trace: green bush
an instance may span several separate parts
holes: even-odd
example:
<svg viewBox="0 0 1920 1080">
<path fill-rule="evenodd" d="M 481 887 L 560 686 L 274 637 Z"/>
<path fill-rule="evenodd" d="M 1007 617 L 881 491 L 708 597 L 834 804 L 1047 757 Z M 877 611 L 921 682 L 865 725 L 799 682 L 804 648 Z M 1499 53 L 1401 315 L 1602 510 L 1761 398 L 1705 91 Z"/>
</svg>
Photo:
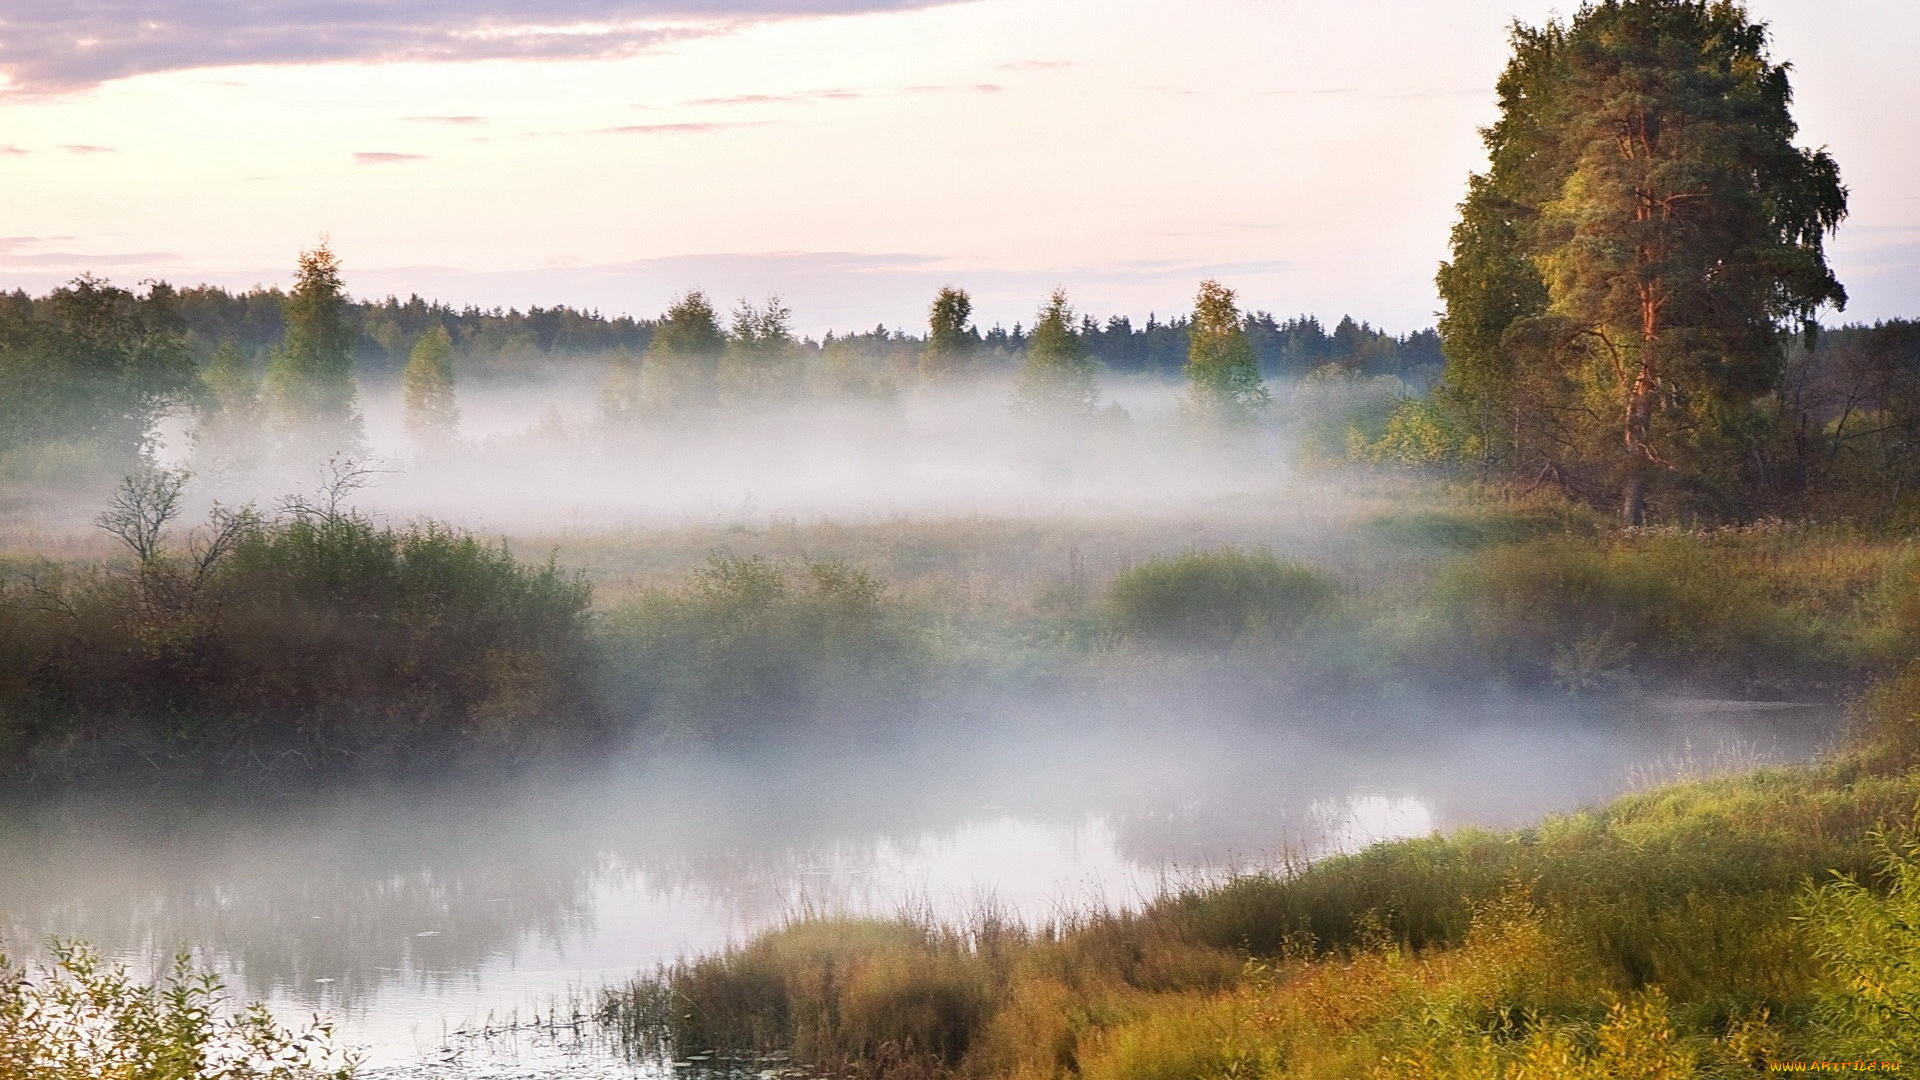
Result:
<svg viewBox="0 0 1920 1080">
<path fill-rule="evenodd" d="M 132 1080 L 348 1080 L 354 1073 L 355 1059 L 334 1048 L 331 1028 L 319 1020 L 302 1032 L 281 1028 L 261 1004 L 227 1010 L 219 978 L 195 970 L 187 956 L 178 957 L 167 976 L 154 985 L 137 982 L 120 966 L 104 964 L 92 949 L 77 943 L 54 940 L 51 965 L 18 968 L 0 953 L 0 1076 L 13 1080 L 97 1080 L 111 1077 Z"/>
<path fill-rule="evenodd" d="M 138 545 L 135 564 L 120 569 L 19 565 L 0 575 L 0 768 L 40 772 L 103 765 L 119 757 L 165 763 L 345 762 L 472 747 L 517 751 L 590 734 L 598 722 L 589 694 L 592 648 L 588 586 L 553 566 L 520 563 L 507 549 L 431 523 L 388 529 L 352 512 L 306 510 L 271 520 L 244 513 L 216 519 L 215 540 L 173 550 L 158 546 L 157 529 Z"/>
<path fill-rule="evenodd" d="M 1840 663 L 1808 620 L 1774 598 L 1764 569 L 1736 550 L 1686 533 L 1596 543 L 1562 538 L 1497 546 L 1468 558 L 1437 582 L 1425 634 L 1412 658 L 1433 674 L 1456 679 L 1495 677 L 1526 685 L 1557 685 L 1572 691 L 1603 689 L 1629 675 L 1708 679 L 1723 683 L 1764 684 L 1790 671 L 1817 679 L 1835 677 Z"/>
<path fill-rule="evenodd" d="M 929 667 L 925 641 L 905 612 L 887 598 L 883 582 L 838 560 L 812 561 L 791 568 L 762 559 L 715 556 L 682 588 L 651 591 L 614 609 L 605 621 L 606 692 L 625 711 L 650 717 L 657 731 L 724 742 L 827 726 L 859 727 L 909 706 Z"/>
<path fill-rule="evenodd" d="M 1245 552 L 1231 547 L 1209 552 L 1190 552 L 1174 557 L 1156 557 L 1119 574 L 1109 587 L 1106 598 L 1110 626 L 1122 636 L 1186 646 L 1220 647 L 1244 640 L 1285 638 L 1296 634 L 1309 620 L 1331 608 L 1337 589 L 1327 577 L 1304 565 L 1279 560 L 1265 552 Z"/>
<path fill-rule="evenodd" d="M 1818 1010 L 1830 1044 L 1821 1049 L 1836 1057 L 1920 1062 L 1920 841 L 1880 836 L 1879 877 L 1886 887 L 1879 891 L 1854 875 L 1841 876 L 1809 895 L 1804 914 L 1831 983 L 1820 997 Z"/>
</svg>

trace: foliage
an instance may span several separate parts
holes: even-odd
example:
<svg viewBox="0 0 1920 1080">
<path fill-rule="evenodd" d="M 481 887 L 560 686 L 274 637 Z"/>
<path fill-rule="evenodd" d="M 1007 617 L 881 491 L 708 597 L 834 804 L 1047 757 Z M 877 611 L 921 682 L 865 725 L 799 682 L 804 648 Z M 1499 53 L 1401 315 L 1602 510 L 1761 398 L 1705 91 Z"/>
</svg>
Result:
<svg viewBox="0 0 1920 1080">
<path fill-rule="evenodd" d="M 1832 1044 L 1822 1049 L 1837 1057 L 1909 1061 L 1920 1060 L 1920 839 L 1880 835 L 1878 875 L 1884 889 L 1871 888 L 1855 875 L 1840 876 L 1807 897 L 1806 916 L 1831 983 L 1818 1005 Z"/>
<path fill-rule="evenodd" d="M 457 436 L 460 413 L 455 400 L 451 337 L 444 328 L 436 327 L 426 332 L 413 347 L 409 361 L 401 376 L 407 429 L 416 440 L 427 446 L 445 446 Z"/>
<path fill-rule="evenodd" d="M 965 290 L 949 286 L 939 290 L 931 306 L 928 335 L 920 361 L 921 373 L 934 377 L 950 376 L 966 371 L 980 345 L 977 333 L 970 324 L 973 300 Z"/>
<path fill-rule="evenodd" d="M 1074 314 L 1064 289 L 1055 289 L 1039 316 L 1029 336 L 1026 363 L 1017 379 L 1013 401 L 1015 413 L 1036 417 L 1085 419 L 1093 413 L 1100 395 L 1095 380 L 1095 364 L 1074 332 Z"/>
<path fill-rule="evenodd" d="M 670 410 L 711 407 L 716 397 L 719 365 L 727 347 L 726 335 L 718 324 L 716 311 L 703 292 L 691 291 L 676 300 L 658 322 L 645 355 L 645 394 L 655 408 Z"/>
<path fill-rule="evenodd" d="M 608 694 L 626 710 L 651 716 L 657 729 L 671 736 L 731 743 L 839 728 L 848 734 L 907 706 L 921 681 L 928 660 L 922 638 L 897 606 L 887 600 L 883 582 L 838 560 L 811 561 L 789 568 L 758 557 L 736 558 L 715 554 L 683 589 L 651 591 L 612 610 L 606 620 Z"/>
<path fill-rule="evenodd" d="M 1584 6 L 1569 24 L 1514 28 L 1512 58 L 1499 86 L 1501 117 L 1484 132 L 1492 168 L 1472 181 L 1454 237 L 1454 259 L 1441 269 L 1449 398 L 1495 460 L 1516 471 L 1551 471 L 1590 498 L 1618 492 L 1624 521 L 1639 525 L 1649 496 L 1667 508 L 1726 513 L 1763 420 L 1754 404 L 1778 388 L 1781 323 L 1809 323 L 1821 305 L 1844 303 L 1844 292 L 1826 268 L 1822 242 L 1845 214 L 1845 194 L 1830 156 L 1794 147 L 1786 68 L 1768 58 L 1765 29 L 1733 3 L 1678 0 L 1604 0 Z"/>
<path fill-rule="evenodd" d="M 96 1080 L 107 1077 L 147 1080 L 350 1080 L 356 1062 L 333 1047 L 331 1027 L 319 1019 L 303 1031 L 282 1028 L 259 1003 L 234 1012 L 225 1007 L 223 983 L 213 974 L 196 971 L 188 955 L 179 955 L 163 980 L 151 985 L 135 982 L 122 966 L 105 964 L 94 950 L 80 943 L 55 939 L 50 945 L 52 964 L 15 967 L 0 953 L 0 1075 L 11 1080 Z"/>
<path fill-rule="evenodd" d="M 27 570 L 0 582 L 0 769 L 83 769 L 134 752 L 159 765 L 263 764 L 281 755 L 314 767 L 469 748 L 509 751 L 558 746 L 592 736 L 598 723 L 585 689 L 592 669 L 588 587 L 554 567 L 522 564 L 505 549 L 433 523 L 387 528 L 342 505 L 338 487 L 318 504 L 293 499 L 277 517 L 216 507 L 208 522 L 178 546 L 165 541 L 185 478 L 158 471 L 130 478 L 103 524 L 135 554 L 135 566 L 117 571 Z"/>
<path fill-rule="evenodd" d="M 1763 527 L 1703 533 L 1656 531 L 1592 541 L 1555 536 L 1489 547 L 1459 562 L 1437 581 L 1431 606 L 1405 658 L 1420 669 L 1462 680 L 1491 676 L 1527 685 L 1557 685 L 1575 692 L 1613 688 L 1632 678 L 1689 679 L 1743 691 L 1816 683 L 1884 669 L 1902 633 L 1888 623 L 1902 581 L 1892 571 L 1901 564 L 1898 548 L 1851 545 L 1832 534 Z"/>
<path fill-rule="evenodd" d="M 1176 557 L 1157 557 L 1119 574 L 1109 587 L 1106 600 L 1111 626 L 1122 635 L 1193 646 L 1220 647 L 1245 639 L 1287 638 L 1331 605 L 1337 590 L 1326 577 L 1302 564 L 1283 562 L 1265 552 L 1244 552 L 1234 547 L 1207 552 L 1189 552 Z"/>
<path fill-rule="evenodd" d="M 258 435 L 261 425 L 261 379 L 252 358 L 244 354 L 234 337 L 223 338 L 200 374 L 202 389 L 196 438 L 204 447 L 225 448 L 244 443 Z"/>
<path fill-rule="evenodd" d="M 791 311 L 776 297 L 770 297 L 762 308 L 742 301 L 734 314 L 726 354 L 719 373 L 720 388 L 724 396 L 735 401 L 789 401 L 803 389 L 801 360 L 791 325 Z"/>
<path fill-rule="evenodd" d="M 325 242 L 299 256 L 296 282 L 285 303 L 285 337 L 267 369 L 267 387 L 288 440 L 303 449 L 324 455 L 356 449 L 363 439 L 362 422 L 355 403 L 355 388 L 352 378 L 353 352 L 357 336 L 337 257 Z"/>
<path fill-rule="evenodd" d="M 1169 892 L 1137 912 L 1098 912 L 1039 928 L 1011 927 L 988 913 L 962 926 L 805 919 L 716 956 L 675 965 L 612 996 L 609 1013 L 665 1039 L 675 1054 L 724 1049 L 791 1051 L 795 1065 L 867 1075 L 1147 1078 L 1197 1076 L 1567 1078 L 1740 1076 L 1771 1063 L 1839 1051 L 1887 1054 L 1893 1043 L 1838 1042 L 1863 1006 L 1882 1022 L 1896 1019 L 1870 994 L 1910 990 L 1912 870 L 1890 871 L 1876 825 L 1911 814 L 1920 785 L 1904 765 L 1873 772 L 1858 759 L 1686 783 L 1504 834 L 1475 831 L 1388 843 L 1291 871 Z M 1892 890 L 1841 884 L 1807 897 L 1807 880 L 1835 870 L 1864 882 L 1877 857 Z M 1845 998 L 1843 1014 L 1813 1006 L 1862 983 L 1870 996 Z M 874 1004 L 948 1002 L 940 1011 Z"/>
<path fill-rule="evenodd" d="M 52 293 L 36 313 L 33 305 L 0 308 L 0 463 L 12 458 L 15 472 L 40 448 L 66 446 L 112 470 L 125 469 L 145 451 L 151 426 L 158 417 L 187 399 L 193 374 L 192 358 L 184 343 L 173 289 L 155 284 L 140 296 L 85 275 Z"/>
<path fill-rule="evenodd" d="M 1213 279 L 1201 282 L 1189 328 L 1189 348 L 1186 370 L 1191 406 L 1204 419 L 1233 423 L 1244 422 L 1269 405 L 1271 398 L 1262 380 L 1239 313 L 1234 292 Z"/>
</svg>

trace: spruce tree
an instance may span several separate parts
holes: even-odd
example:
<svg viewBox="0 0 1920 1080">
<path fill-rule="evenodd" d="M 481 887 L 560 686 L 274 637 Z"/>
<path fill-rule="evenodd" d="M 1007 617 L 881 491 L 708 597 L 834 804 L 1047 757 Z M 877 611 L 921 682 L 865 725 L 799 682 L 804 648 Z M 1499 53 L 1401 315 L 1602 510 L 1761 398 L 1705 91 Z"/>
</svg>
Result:
<svg viewBox="0 0 1920 1080">
<path fill-rule="evenodd" d="M 1028 336 L 1027 360 L 1015 384 L 1014 410 L 1019 413 L 1038 417 L 1085 418 L 1093 413 L 1099 394 L 1095 379 L 1096 365 L 1074 327 L 1074 313 L 1064 289 L 1055 288 Z"/>
</svg>

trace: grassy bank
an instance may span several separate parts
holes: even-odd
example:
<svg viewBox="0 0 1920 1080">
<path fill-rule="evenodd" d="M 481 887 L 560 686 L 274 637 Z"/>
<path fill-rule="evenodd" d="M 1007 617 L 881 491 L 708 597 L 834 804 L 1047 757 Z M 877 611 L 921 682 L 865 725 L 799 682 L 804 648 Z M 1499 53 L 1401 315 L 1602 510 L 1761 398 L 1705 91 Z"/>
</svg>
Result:
<svg viewBox="0 0 1920 1080">
<path fill-rule="evenodd" d="M 1909 674 L 1878 695 L 1870 748 L 1813 767 L 1775 768 L 1656 789 L 1510 833 L 1473 831 L 1386 844 L 1282 874 L 1167 895 L 1138 912 L 1090 913 L 1038 931 L 986 916 L 962 927 L 919 921 L 805 920 L 716 956 L 686 961 L 609 997 L 610 1010 L 640 1046 L 661 1039 L 674 1055 L 788 1053 L 796 1063 L 837 1075 L 1149 1078 L 1218 1077 L 1666 1077 L 1755 1075 L 1771 1062 L 1864 1059 L 1919 1062 L 1920 852 L 1914 841 L 1920 779 L 1912 754 L 1920 674 Z"/>
</svg>

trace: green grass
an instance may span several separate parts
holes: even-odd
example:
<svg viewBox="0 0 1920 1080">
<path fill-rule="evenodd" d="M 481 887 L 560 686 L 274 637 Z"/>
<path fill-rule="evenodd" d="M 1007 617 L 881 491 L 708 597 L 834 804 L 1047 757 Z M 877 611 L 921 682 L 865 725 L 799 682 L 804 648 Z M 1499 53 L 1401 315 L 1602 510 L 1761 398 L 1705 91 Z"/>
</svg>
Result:
<svg viewBox="0 0 1920 1080">
<path fill-rule="evenodd" d="M 1036 930 L 989 918 L 958 928 L 917 921 L 805 920 L 714 957 L 679 964 L 610 997 L 612 1015 L 662 1034 L 673 1053 L 790 1051 L 795 1062 L 839 1075 L 1154 1078 L 1207 1076 L 1662 1077 L 1751 1075 L 1764 1061 L 1915 1054 L 1914 1029 L 1899 1022 L 1915 1005 L 1920 852 L 1903 832 L 1920 808 L 1920 771 L 1879 753 L 1674 785 L 1511 832 L 1470 831 L 1379 845 L 1285 874 L 1175 892 L 1136 912 L 1094 913 Z"/>
</svg>

